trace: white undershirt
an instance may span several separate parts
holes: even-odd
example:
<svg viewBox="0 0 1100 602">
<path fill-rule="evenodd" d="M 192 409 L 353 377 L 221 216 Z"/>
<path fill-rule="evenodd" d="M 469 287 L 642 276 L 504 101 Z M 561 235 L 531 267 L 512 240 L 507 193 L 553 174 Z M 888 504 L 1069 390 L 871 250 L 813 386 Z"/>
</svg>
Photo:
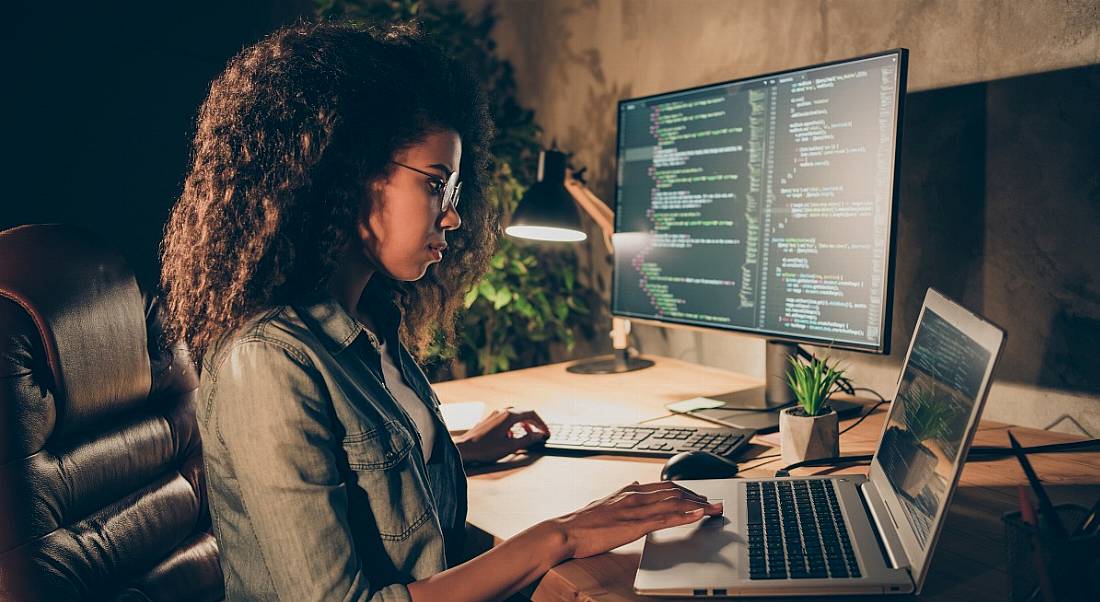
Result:
<svg viewBox="0 0 1100 602">
<path fill-rule="evenodd" d="M 384 381 L 391 393 L 409 415 L 415 424 L 421 435 L 421 442 L 425 464 L 430 460 L 436 434 L 436 428 L 433 415 L 427 406 L 404 381 L 400 370 L 393 362 L 387 343 L 382 343 L 379 349 L 381 356 L 381 363 Z"/>
</svg>

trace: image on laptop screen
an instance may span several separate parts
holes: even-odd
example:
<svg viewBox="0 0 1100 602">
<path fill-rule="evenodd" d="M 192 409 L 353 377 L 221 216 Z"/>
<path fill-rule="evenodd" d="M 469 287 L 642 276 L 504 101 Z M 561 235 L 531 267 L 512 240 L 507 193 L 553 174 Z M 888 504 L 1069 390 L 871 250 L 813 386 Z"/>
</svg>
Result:
<svg viewBox="0 0 1100 602">
<path fill-rule="evenodd" d="M 884 472 L 897 495 L 922 548 L 926 547 L 934 519 L 945 502 L 946 492 L 954 478 L 955 467 L 980 390 L 991 353 L 927 307 L 918 329 L 877 455 Z"/>
</svg>

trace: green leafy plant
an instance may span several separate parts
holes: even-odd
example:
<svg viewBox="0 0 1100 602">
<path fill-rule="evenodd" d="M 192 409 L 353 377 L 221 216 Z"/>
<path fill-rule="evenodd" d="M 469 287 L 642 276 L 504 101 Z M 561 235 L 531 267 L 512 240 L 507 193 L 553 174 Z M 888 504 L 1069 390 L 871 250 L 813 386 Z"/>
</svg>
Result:
<svg viewBox="0 0 1100 602">
<path fill-rule="evenodd" d="M 951 405 L 935 393 L 931 386 L 914 384 L 904 398 L 903 409 L 908 430 L 917 441 L 926 441 L 932 439 L 947 440 L 954 423 L 955 413 Z"/>
<path fill-rule="evenodd" d="M 576 254 L 571 248 L 521 245 L 505 237 L 491 261 L 491 270 L 465 296 L 466 311 L 460 319 L 458 349 L 448 347 L 437 341 L 430 350 L 432 359 L 425 368 L 433 380 L 497 372 L 550 362 L 552 350 L 558 347 L 571 352 L 579 330 L 586 336 L 590 334 L 582 319 L 596 294 L 576 284 Z M 541 131 L 532 112 L 517 103 L 512 64 L 498 57 L 490 34 L 495 20 L 490 4 L 478 13 L 468 14 L 454 2 L 445 5 L 412 0 L 317 0 L 316 15 L 323 19 L 341 19 L 379 24 L 415 20 L 462 62 L 472 67 L 484 83 L 497 133 L 492 149 L 490 199 L 506 218 L 511 215 L 530 182 L 534 183 Z"/>
<path fill-rule="evenodd" d="M 830 365 L 827 357 L 819 359 L 815 357 L 807 362 L 793 356 L 789 358 L 790 367 L 787 374 L 788 384 L 794 393 L 802 412 L 807 416 L 815 416 L 827 414 L 830 410 L 826 402 L 832 394 L 842 389 L 842 380 L 846 371 L 835 363 Z"/>
</svg>

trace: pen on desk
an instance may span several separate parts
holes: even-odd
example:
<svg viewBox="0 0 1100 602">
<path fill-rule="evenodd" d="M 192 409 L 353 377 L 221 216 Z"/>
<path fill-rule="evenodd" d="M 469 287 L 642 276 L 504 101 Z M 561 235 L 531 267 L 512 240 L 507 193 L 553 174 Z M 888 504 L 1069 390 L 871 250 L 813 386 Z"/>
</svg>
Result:
<svg viewBox="0 0 1100 602">
<path fill-rule="evenodd" d="M 1050 526 L 1059 543 L 1063 541 L 1068 537 L 1067 532 L 1055 510 L 1051 501 L 1029 461 L 1018 442 L 1011 432 L 1007 432 L 1013 451 L 1025 474 L 1031 487 L 1039 501 L 1039 514 L 1046 517 L 1046 521 Z"/>
<path fill-rule="evenodd" d="M 1071 536 L 1088 535 L 1100 528 L 1100 500 L 1096 500 L 1090 511 L 1082 521 L 1075 529 Z"/>
<path fill-rule="evenodd" d="M 1026 489 L 1021 485 L 1017 485 L 1018 502 L 1021 520 L 1025 523 L 1030 538 L 1032 560 L 1036 573 L 1038 584 L 1036 588 L 1026 600 L 1030 601 L 1040 598 L 1048 602 L 1054 601 L 1051 581 L 1045 565 L 1042 547 L 1042 539 L 1039 532 L 1039 525 L 1035 511 Z"/>
</svg>

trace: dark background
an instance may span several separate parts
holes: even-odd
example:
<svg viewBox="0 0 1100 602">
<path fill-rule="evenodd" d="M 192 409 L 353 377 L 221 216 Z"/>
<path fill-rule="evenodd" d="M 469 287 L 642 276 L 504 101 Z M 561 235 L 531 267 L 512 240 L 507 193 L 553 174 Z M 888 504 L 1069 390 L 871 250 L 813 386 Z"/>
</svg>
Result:
<svg viewBox="0 0 1100 602">
<path fill-rule="evenodd" d="M 23 2 L 2 9 L 4 25 L 0 53 L 4 58 L 5 135 L 0 229 L 27 223 L 64 222 L 84 225 L 105 237 L 125 254 L 143 284 L 154 282 L 158 272 L 157 249 L 170 208 L 181 191 L 187 168 L 195 116 L 210 82 L 237 51 L 280 26 L 312 13 L 310 1 L 198 1 L 180 2 L 65 3 Z"/>
</svg>

